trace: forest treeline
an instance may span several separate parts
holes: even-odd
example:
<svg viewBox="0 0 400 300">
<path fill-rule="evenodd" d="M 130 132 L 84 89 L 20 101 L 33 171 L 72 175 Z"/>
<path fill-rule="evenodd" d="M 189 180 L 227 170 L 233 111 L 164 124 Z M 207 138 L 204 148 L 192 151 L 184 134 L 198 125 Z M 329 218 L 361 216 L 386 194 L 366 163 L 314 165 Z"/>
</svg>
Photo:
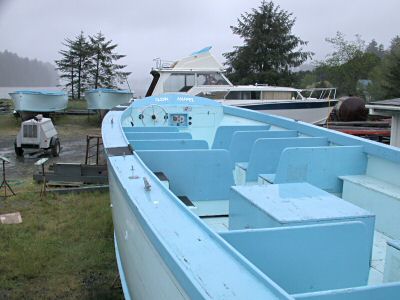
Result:
<svg viewBox="0 0 400 300">
<path fill-rule="evenodd" d="M 0 86 L 6 87 L 17 86 L 56 86 L 59 82 L 59 77 L 54 65 L 50 63 L 39 61 L 36 59 L 23 58 L 14 53 L 5 50 L 4 52 L 0 52 Z"/>
<path fill-rule="evenodd" d="M 396 36 L 392 38 L 390 45 L 386 48 L 375 40 L 367 43 L 357 34 L 355 40 L 346 40 L 343 33 L 338 32 L 335 37 L 326 39 L 326 41 L 332 45 L 335 50 L 324 60 L 313 63 L 315 67 L 312 71 L 298 72 L 294 75 L 298 83 L 296 85 L 302 88 L 323 87 L 336 87 L 338 91 L 338 96 L 351 95 L 358 96 L 363 98 L 367 101 L 397 98 L 400 96 L 400 92 L 399 88 L 400 82 L 400 37 Z"/>
</svg>

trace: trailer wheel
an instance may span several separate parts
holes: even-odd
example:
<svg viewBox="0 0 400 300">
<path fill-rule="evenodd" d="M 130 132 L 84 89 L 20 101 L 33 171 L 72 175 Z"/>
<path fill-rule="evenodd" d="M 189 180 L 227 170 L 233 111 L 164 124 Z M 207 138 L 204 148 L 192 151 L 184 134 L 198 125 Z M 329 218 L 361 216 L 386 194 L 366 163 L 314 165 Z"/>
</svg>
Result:
<svg viewBox="0 0 400 300">
<path fill-rule="evenodd" d="M 15 152 L 17 157 L 21 157 L 23 156 L 24 150 L 23 151 L 22 147 L 18 147 L 17 144 L 16 139 L 14 142 L 14 146 Z"/>
<path fill-rule="evenodd" d="M 52 138 L 51 140 L 51 144 L 50 149 L 51 147 L 51 152 L 52 156 L 57 157 L 59 156 L 60 150 L 60 142 L 58 138 Z"/>
</svg>

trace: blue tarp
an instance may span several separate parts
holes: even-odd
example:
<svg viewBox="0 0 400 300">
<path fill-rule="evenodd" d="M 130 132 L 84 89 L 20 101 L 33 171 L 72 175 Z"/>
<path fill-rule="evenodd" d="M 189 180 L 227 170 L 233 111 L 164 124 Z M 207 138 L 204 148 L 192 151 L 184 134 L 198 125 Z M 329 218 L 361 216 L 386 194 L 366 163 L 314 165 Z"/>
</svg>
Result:
<svg viewBox="0 0 400 300">
<path fill-rule="evenodd" d="M 61 96 L 66 95 L 66 92 L 62 91 L 58 91 L 40 90 L 18 90 L 11 93 L 9 94 L 23 94 L 40 95 L 57 95 Z"/>
</svg>

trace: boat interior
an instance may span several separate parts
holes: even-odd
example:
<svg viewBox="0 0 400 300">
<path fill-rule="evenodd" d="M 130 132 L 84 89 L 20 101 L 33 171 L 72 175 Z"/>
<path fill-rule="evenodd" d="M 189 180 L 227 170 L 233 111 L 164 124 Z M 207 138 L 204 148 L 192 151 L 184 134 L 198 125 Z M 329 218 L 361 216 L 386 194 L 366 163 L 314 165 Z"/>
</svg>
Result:
<svg viewBox="0 0 400 300">
<path fill-rule="evenodd" d="M 160 208 L 163 201 L 179 207 L 188 219 L 197 220 L 197 226 L 210 228 L 227 246 L 230 251 L 236 251 L 248 265 L 264 274 L 295 299 L 393 299 L 400 294 L 400 186 L 398 177 L 400 165 L 398 152 L 389 147 L 320 128 L 309 124 L 221 105 L 215 101 L 178 95 L 172 103 L 169 97 L 152 97 L 133 103 L 123 114 L 121 125 L 126 139 L 145 168 L 149 169 L 149 181 L 153 189 L 161 189 L 165 198 L 156 201 Z"/>
</svg>

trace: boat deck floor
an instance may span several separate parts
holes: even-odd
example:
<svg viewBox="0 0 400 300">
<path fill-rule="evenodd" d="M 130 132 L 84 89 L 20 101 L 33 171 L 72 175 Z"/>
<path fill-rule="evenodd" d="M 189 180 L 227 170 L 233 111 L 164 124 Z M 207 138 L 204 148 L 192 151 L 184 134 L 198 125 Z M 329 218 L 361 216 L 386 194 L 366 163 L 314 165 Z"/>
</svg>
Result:
<svg viewBox="0 0 400 300">
<path fill-rule="evenodd" d="M 202 220 L 211 228 L 215 231 L 218 232 L 225 232 L 229 231 L 229 217 L 214 217 L 212 218 L 203 218 Z"/>
<path fill-rule="evenodd" d="M 383 282 L 383 272 L 385 264 L 386 253 L 387 241 L 392 239 L 387 236 L 375 230 L 374 235 L 373 248 L 371 266 L 369 276 L 369 280 L 368 285 L 374 285 L 379 284 Z"/>
</svg>

